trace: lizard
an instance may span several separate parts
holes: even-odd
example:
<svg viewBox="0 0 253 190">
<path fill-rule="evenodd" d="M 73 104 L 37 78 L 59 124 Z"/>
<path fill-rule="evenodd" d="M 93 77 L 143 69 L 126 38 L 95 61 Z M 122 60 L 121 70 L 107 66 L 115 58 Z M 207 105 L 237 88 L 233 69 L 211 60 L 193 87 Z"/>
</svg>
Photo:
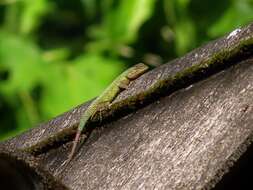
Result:
<svg viewBox="0 0 253 190">
<path fill-rule="evenodd" d="M 121 74 L 103 91 L 101 95 L 100 95 L 90 104 L 81 117 L 75 136 L 72 147 L 71 151 L 68 157 L 67 163 L 71 161 L 76 151 L 77 146 L 82 132 L 88 120 L 92 118 L 100 109 L 102 107 L 107 105 L 109 106 L 111 102 L 115 99 L 120 92 L 126 89 L 130 82 L 134 80 L 140 76 L 148 70 L 148 66 L 142 63 L 139 63 L 128 69 Z"/>
</svg>

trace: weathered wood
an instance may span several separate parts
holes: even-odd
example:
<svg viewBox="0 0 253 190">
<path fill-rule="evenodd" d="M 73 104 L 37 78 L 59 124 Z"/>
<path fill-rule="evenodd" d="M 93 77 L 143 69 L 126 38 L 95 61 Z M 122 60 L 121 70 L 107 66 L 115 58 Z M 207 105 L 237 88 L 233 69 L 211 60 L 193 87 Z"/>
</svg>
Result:
<svg viewBox="0 0 253 190">
<path fill-rule="evenodd" d="M 50 151 L 40 159 L 46 167 L 59 178 L 74 189 L 152 189 L 156 188 L 163 189 L 194 189 L 211 188 L 246 149 L 247 145 L 251 143 L 253 131 L 253 59 L 235 66 L 208 79 L 181 90 L 167 97 L 161 98 L 154 103 L 127 116 L 105 126 L 99 131 L 94 131 L 70 165 L 63 171 L 60 165 L 66 159 L 71 143 L 57 150 Z"/>
<path fill-rule="evenodd" d="M 62 131 L 73 130 L 80 117 L 80 113 L 86 108 L 87 104 L 76 108 L 15 138 L 0 144 L 0 176 L 4 164 L 15 162 L 17 166 L 26 165 L 20 169 L 33 176 L 25 179 L 39 181 L 33 186 L 51 189 L 60 188 L 83 189 L 195 189 L 211 188 L 240 156 L 251 142 L 253 131 L 252 125 L 253 119 L 253 59 L 241 61 L 252 56 L 253 32 L 253 23 L 245 28 L 236 30 L 225 37 L 213 42 L 161 67 L 151 71 L 132 83 L 129 89 L 120 94 L 114 104 L 137 94 L 140 99 L 140 103 L 147 100 L 142 98 L 142 92 L 149 88 L 158 81 L 162 81 L 148 95 L 152 100 L 150 104 L 123 117 L 103 125 L 94 127 L 72 162 L 66 168 L 60 167 L 66 159 L 71 147 L 71 141 L 66 143 L 58 141 L 47 141 L 51 136 L 61 139 Z M 33 155 L 26 151 L 31 147 L 40 147 L 44 142 L 51 142 L 52 145 Z M 18 170 L 14 167 L 14 173 L 19 174 Z"/>
</svg>

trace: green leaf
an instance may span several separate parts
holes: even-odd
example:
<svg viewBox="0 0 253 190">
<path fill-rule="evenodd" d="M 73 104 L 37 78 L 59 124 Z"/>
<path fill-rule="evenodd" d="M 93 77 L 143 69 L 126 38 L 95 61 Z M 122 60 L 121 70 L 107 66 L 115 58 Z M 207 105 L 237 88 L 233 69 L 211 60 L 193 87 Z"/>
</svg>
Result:
<svg viewBox="0 0 253 190">
<path fill-rule="evenodd" d="M 182 55 L 194 47 L 196 41 L 195 36 L 195 29 L 193 24 L 190 19 L 185 19 L 187 20 L 181 20 L 174 28 L 175 33 L 176 51 L 178 55 Z"/>
<path fill-rule="evenodd" d="M 223 35 L 229 31 L 231 31 L 236 28 L 244 25 L 253 21 L 253 1 L 251 0 L 230 0 L 233 2 L 230 6 L 220 19 L 215 23 L 208 29 L 208 33 L 212 38 Z"/>
<path fill-rule="evenodd" d="M 2 69 L 5 69 L 8 73 L 8 77 L 5 81 L 0 81 L 0 89 L 1 93 L 8 97 L 8 96 L 13 97 L 17 92 L 24 91 L 30 91 L 40 80 L 43 73 L 44 67 L 43 65 L 45 64 L 40 54 L 40 52 L 35 45 L 27 40 L 22 39 L 18 37 L 4 32 L 0 32 L 0 37 L 1 41 L 0 46 L 0 64 Z"/>
<path fill-rule="evenodd" d="M 0 93 L 8 103 L 11 107 L 15 107 L 15 112 L 11 114 L 16 116 L 9 119 L 15 120 L 16 126 L 14 127 L 18 130 L 15 132 L 10 130 L 10 134 L 16 134 L 16 132 L 24 131 L 26 129 L 38 122 L 39 119 L 37 110 L 38 110 L 37 106 L 32 98 L 31 93 L 34 88 L 40 84 L 42 77 L 46 72 L 46 63 L 43 59 L 40 51 L 35 44 L 30 41 L 16 36 L 12 34 L 1 31 L 0 34 L 1 43 L 0 44 L 0 72 L 2 71 L 6 73 L 6 75 L 0 82 Z"/>
<path fill-rule="evenodd" d="M 98 47 L 102 47 L 101 50 L 112 49 L 116 50 L 121 46 L 133 42 L 136 38 L 138 34 L 138 31 L 143 24 L 152 14 L 156 0 L 138 0 L 140 1 L 132 0 L 123 0 L 115 7 L 111 7 L 111 10 L 104 15 L 104 19 L 101 24 L 93 27 L 89 32 L 90 36 L 95 39 L 95 42 L 91 42 L 87 47 L 91 50 L 96 51 Z"/>
<path fill-rule="evenodd" d="M 22 12 L 21 18 L 20 29 L 21 33 L 25 34 L 29 34 L 30 33 L 35 29 L 36 29 L 39 24 L 40 24 L 41 18 L 44 15 L 49 11 L 51 7 L 48 0 L 35 0 L 37 1 L 31 0 L 22 0 L 22 2 L 24 9 Z"/>
<path fill-rule="evenodd" d="M 195 46 L 196 42 L 196 35 L 195 26 L 193 20 L 188 15 L 188 6 L 190 2 L 190 0 L 172 0 L 170 1 L 164 0 L 164 8 L 166 16 L 166 18 L 170 24 L 173 32 L 174 32 L 175 49 L 178 56 L 185 54 L 187 52 Z"/>
<path fill-rule="evenodd" d="M 94 0 L 81 0 L 81 2 L 83 5 L 85 11 L 85 15 L 86 14 L 88 18 L 93 18 L 95 16 L 96 12 L 96 1 Z"/>
</svg>

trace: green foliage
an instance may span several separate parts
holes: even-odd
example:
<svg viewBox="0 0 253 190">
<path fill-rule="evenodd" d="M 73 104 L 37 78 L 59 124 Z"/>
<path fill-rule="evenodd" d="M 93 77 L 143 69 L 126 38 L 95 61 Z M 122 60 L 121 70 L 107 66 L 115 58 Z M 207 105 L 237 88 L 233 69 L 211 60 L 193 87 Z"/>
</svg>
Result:
<svg viewBox="0 0 253 190">
<path fill-rule="evenodd" d="M 120 46 L 131 43 L 136 39 L 139 29 L 145 20 L 150 17 L 151 14 L 154 7 L 155 0 L 143 0 L 139 1 L 133 0 L 123 0 L 119 2 L 117 7 L 104 11 L 103 18 L 104 16 L 102 23 L 91 28 L 88 34 L 94 40 L 89 43 L 89 48 L 97 53 L 98 49 L 105 52 L 105 50 L 117 53 Z"/>
<path fill-rule="evenodd" d="M 63 0 L 0 0 L 0 114 L 1 120 L 0 139 L 13 136 L 39 123 L 55 116 L 97 95 L 121 72 L 129 66 L 139 61 L 155 65 L 181 55 L 209 40 L 216 38 L 236 28 L 246 24 L 253 20 L 253 0 L 203 0 L 123 0 L 119 1 L 113 0 L 75 0 L 71 1 Z"/>
<path fill-rule="evenodd" d="M 227 10 L 223 13 L 222 17 L 219 18 L 216 23 L 213 24 L 208 30 L 208 32 L 210 35 L 215 37 L 223 34 L 224 32 L 233 30 L 233 28 L 235 28 L 243 23 L 248 23 L 252 21 L 253 20 L 253 16 L 252 12 L 253 8 L 253 0 L 231 0 L 231 4 Z"/>
</svg>

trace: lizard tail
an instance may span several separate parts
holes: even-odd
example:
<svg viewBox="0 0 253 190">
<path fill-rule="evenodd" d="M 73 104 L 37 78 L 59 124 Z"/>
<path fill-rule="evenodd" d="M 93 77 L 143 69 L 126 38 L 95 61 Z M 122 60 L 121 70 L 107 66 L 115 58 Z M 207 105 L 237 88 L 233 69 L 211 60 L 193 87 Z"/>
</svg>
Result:
<svg viewBox="0 0 253 190">
<path fill-rule="evenodd" d="M 75 140 L 73 141 L 73 145 L 71 151 L 71 152 L 68 157 L 68 158 L 62 165 L 64 168 L 69 164 L 73 157 L 76 151 L 76 148 L 80 138 L 81 132 L 81 130 L 77 130 L 76 137 L 75 135 Z"/>
<path fill-rule="evenodd" d="M 77 130 L 76 137 L 75 135 L 75 140 L 73 141 L 73 145 L 71 151 L 71 152 L 68 157 L 68 161 L 69 163 L 72 159 L 76 151 L 77 145 L 79 141 L 81 133 L 81 130 Z"/>
</svg>

